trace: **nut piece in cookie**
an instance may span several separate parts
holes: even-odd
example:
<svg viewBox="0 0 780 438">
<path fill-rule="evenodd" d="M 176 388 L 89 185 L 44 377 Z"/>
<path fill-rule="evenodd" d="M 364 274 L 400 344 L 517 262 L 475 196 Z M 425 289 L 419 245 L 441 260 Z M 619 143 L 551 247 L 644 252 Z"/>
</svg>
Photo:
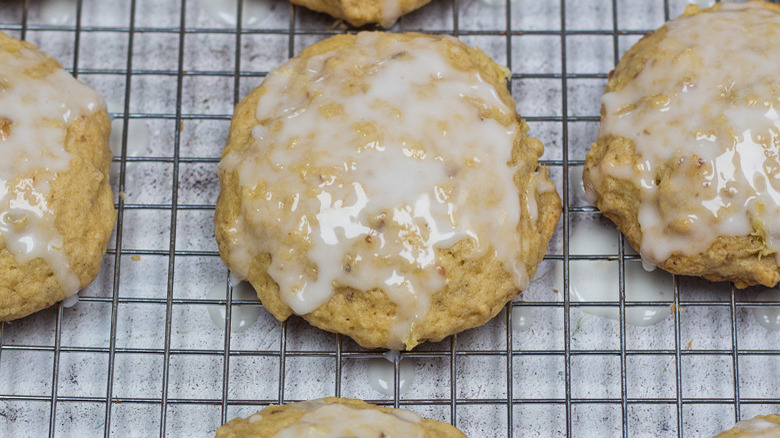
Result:
<svg viewBox="0 0 780 438">
<path fill-rule="evenodd" d="M 97 274 L 115 219 L 113 199 L 108 177 L 111 155 L 108 145 L 110 124 L 103 100 L 99 95 L 64 71 L 58 62 L 30 44 L 0 33 L 0 185 L 0 321 L 13 320 L 45 308 L 74 294 L 91 282 Z"/>
<path fill-rule="evenodd" d="M 411 411 L 377 406 L 354 399 L 331 397 L 327 398 L 283 405 L 272 405 L 247 418 L 237 418 L 230 421 L 217 430 L 216 438 L 253 438 L 257 437 L 294 438 L 311 436 L 354 437 L 376 437 L 433 438 L 465 438 L 464 434 L 451 425 L 428 419 L 424 419 Z"/>
<path fill-rule="evenodd" d="M 756 284 L 774 286 L 780 279 L 780 87 L 777 72 L 780 66 L 780 6 L 760 2 L 722 3 L 703 11 L 692 5 L 685 14 L 643 38 L 624 55 L 609 80 L 602 101 L 598 139 L 587 156 L 583 175 L 587 196 L 608 217 L 614 221 L 647 264 L 656 265 L 672 273 L 699 276 L 716 281 L 731 281 L 741 288 Z"/>
<path fill-rule="evenodd" d="M 348 335 L 365 347 L 408 348 L 485 323 L 526 286 L 543 256 L 561 210 L 560 200 L 545 168 L 537 164 L 543 148 L 540 142 L 525 135 L 528 128 L 518 115 L 505 83 L 506 72 L 483 53 L 449 36 L 367 33 L 340 35 L 315 44 L 273 72 L 237 106 L 219 168 L 221 188 L 215 216 L 217 241 L 222 259 L 239 279 L 249 279 L 267 309 L 282 321 L 295 312 L 319 328 Z"/>
</svg>

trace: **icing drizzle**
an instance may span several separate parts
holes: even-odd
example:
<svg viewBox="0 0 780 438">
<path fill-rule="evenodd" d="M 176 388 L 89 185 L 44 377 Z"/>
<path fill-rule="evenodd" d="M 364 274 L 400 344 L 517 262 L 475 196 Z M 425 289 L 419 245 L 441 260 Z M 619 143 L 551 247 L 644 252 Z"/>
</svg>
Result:
<svg viewBox="0 0 780 438">
<path fill-rule="evenodd" d="M 380 24 L 384 27 L 391 27 L 398 19 L 403 13 L 401 7 L 400 0 L 381 0 L 382 16 L 382 21 Z"/>
<path fill-rule="evenodd" d="M 299 421 L 275 434 L 273 438 L 295 438 L 305 436 L 315 436 L 323 438 L 356 437 L 368 437 L 405 438 L 424 437 L 424 431 L 420 425 L 421 419 L 418 415 L 410 411 L 396 408 L 392 413 L 388 413 L 372 409 L 358 409 L 336 403 L 326 403 L 320 400 L 296 403 L 294 408 L 306 411 Z"/>
<path fill-rule="evenodd" d="M 777 155 L 780 144 L 780 82 L 777 75 L 780 63 L 775 55 L 780 49 L 780 15 L 758 3 L 735 4 L 723 3 L 719 10 L 681 18 L 666 24 L 668 33 L 655 50 L 661 54 L 652 58 L 641 72 L 620 91 L 606 93 L 602 100 L 604 114 L 599 132 L 599 138 L 612 135 L 633 139 L 637 158 L 633 163 L 621 165 L 606 161 L 591 171 L 591 180 L 596 186 L 604 175 L 637 181 L 642 196 L 638 216 L 642 232 L 642 257 L 647 263 L 658 264 L 675 252 L 690 255 L 705 252 L 718 236 L 760 235 L 776 257 L 780 258 L 780 162 Z M 591 203 L 597 199 L 593 187 L 585 187 Z"/>
<path fill-rule="evenodd" d="M 67 126 L 79 117 L 104 106 L 102 98 L 95 92 L 79 82 L 58 66 L 42 77 L 36 66 L 54 61 L 40 50 L 25 47 L 12 51 L 0 50 L 0 148 L 4 157 L 0 162 L 0 240 L 20 264 L 40 257 L 49 265 L 67 296 L 75 294 L 80 286 L 79 279 L 72 270 L 63 248 L 63 239 L 55 226 L 55 217 L 48 204 L 51 180 L 68 167 L 71 157 L 64 147 Z"/>
<path fill-rule="evenodd" d="M 297 314 L 308 314 L 330 299 L 336 286 L 345 286 L 360 290 L 382 289 L 396 306 L 396 322 L 391 334 L 391 348 L 414 347 L 413 326 L 424 319 L 429 309 L 431 292 L 445 287 L 445 278 L 435 252 L 467 238 L 473 241 L 472 258 L 492 250 L 521 290 L 528 284 L 526 269 L 519 257 L 522 246 L 517 228 L 520 218 L 519 192 L 513 180 L 517 168 L 507 165 L 519 129 L 514 110 L 500 99 L 495 89 L 477 74 L 454 69 L 440 52 L 441 37 L 419 37 L 407 42 L 380 40 L 376 33 L 360 33 L 354 47 L 313 56 L 307 60 L 293 59 L 269 75 L 264 82 L 265 93 L 258 102 L 253 143 L 243 150 L 234 150 L 224 156 L 220 171 L 236 172 L 244 194 L 239 219 L 229 231 L 232 270 L 245 279 L 254 256 L 261 252 L 271 253 L 270 275 L 280 286 L 282 300 Z M 533 181 L 529 186 L 538 193 L 555 189 L 547 181 Z M 532 215 L 536 215 L 535 204 L 529 206 Z"/>
</svg>

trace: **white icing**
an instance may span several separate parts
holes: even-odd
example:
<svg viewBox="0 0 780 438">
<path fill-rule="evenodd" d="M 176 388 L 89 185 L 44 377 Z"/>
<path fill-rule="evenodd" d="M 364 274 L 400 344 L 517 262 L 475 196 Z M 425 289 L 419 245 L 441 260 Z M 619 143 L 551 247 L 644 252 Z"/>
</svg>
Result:
<svg viewBox="0 0 780 438">
<path fill-rule="evenodd" d="M 49 207 L 50 183 L 58 173 L 67 169 L 71 156 L 64 148 L 67 126 L 78 118 L 98 109 L 106 108 L 102 98 L 96 93 L 59 68 L 44 77 L 32 77 L 29 73 L 34 67 L 48 60 L 48 56 L 35 49 L 24 48 L 14 53 L 0 50 L 0 148 L 4 157 L 0 162 L 0 240 L 21 264 L 39 258 L 43 259 L 51 268 L 60 285 L 68 296 L 77 293 L 81 283 L 71 268 L 63 247 L 63 239 L 56 227 L 54 214 Z"/>
<path fill-rule="evenodd" d="M 386 360 L 394 363 L 395 362 L 400 360 L 401 358 L 401 354 L 400 350 L 386 350 L 382 355 Z"/>
<path fill-rule="evenodd" d="M 72 295 L 65 298 L 62 302 L 62 306 L 65 308 L 69 308 L 73 307 L 79 302 L 80 298 L 78 294 L 78 293 Z"/>
<path fill-rule="evenodd" d="M 544 193 L 555 192 L 557 187 L 550 181 L 544 173 L 540 172 L 536 172 L 531 175 L 524 194 L 524 201 L 531 221 L 536 222 L 538 219 L 538 205 L 536 200 L 539 195 Z"/>
<path fill-rule="evenodd" d="M 259 319 L 261 312 L 261 307 L 257 305 L 239 305 L 233 304 L 231 307 L 231 332 L 240 332 L 250 327 Z M 250 284 L 245 281 L 233 286 L 233 290 L 232 301 L 258 301 L 256 293 Z M 224 330 L 226 323 L 226 305 L 208 305 L 207 308 L 209 316 L 213 323 L 219 328 Z M 224 282 L 218 282 L 211 287 L 206 297 L 208 299 L 226 300 L 226 288 Z"/>
<path fill-rule="evenodd" d="M 585 217 L 576 217 L 570 221 L 569 253 L 575 255 L 618 255 L 618 233 L 616 229 L 613 225 L 602 220 L 598 220 Z"/>
<path fill-rule="evenodd" d="M 126 156 L 130 157 L 143 155 L 147 150 L 150 144 L 151 138 L 149 128 L 144 120 L 134 119 L 128 120 L 127 152 Z M 122 140 L 124 129 L 124 120 L 121 118 L 117 118 L 111 121 L 112 131 L 110 137 L 110 144 L 111 150 L 114 156 L 121 156 L 122 148 Z"/>
<path fill-rule="evenodd" d="M 128 124 L 127 147 L 127 156 L 141 156 L 146 152 L 151 142 L 151 135 L 149 129 L 145 120 L 139 119 L 129 119 Z M 122 144 L 122 139 L 124 131 L 124 105 L 122 101 L 114 100 L 108 100 L 106 104 L 109 112 L 112 117 L 111 126 L 112 128 L 109 140 L 111 151 L 114 156 L 121 156 Z"/>
<path fill-rule="evenodd" d="M 625 137 L 635 141 L 637 158 L 633 166 L 610 167 L 608 160 L 592 170 L 591 179 L 596 186 L 604 175 L 633 180 L 640 186 L 641 200 L 638 217 L 642 232 L 642 259 L 651 264 L 659 264 L 675 252 L 689 255 L 706 251 L 717 236 L 760 235 L 776 256 L 780 256 L 780 161 L 777 154 L 780 141 L 780 83 L 776 72 L 780 69 L 780 58 L 774 56 L 780 49 L 780 15 L 765 8 L 759 3 L 724 4 L 723 10 L 681 18 L 667 24 L 668 33 L 655 50 L 663 55 L 650 62 L 622 91 L 606 93 L 601 101 L 605 112 L 599 131 L 600 138 L 610 135 Z M 656 183 L 656 173 L 666 163 L 671 166 L 671 174 L 660 187 Z M 586 187 L 590 200 L 596 199 L 593 187 Z"/>
<path fill-rule="evenodd" d="M 245 279 L 254 256 L 263 252 L 271 253 L 270 276 L 279 284 L 282 298 L 297 314 L 309 313 L 330 299 L 336 285 L 363 290 L 381 288 L 397 306 L 391 342 L 399 349 L 410 339 L 414 327 L 428 312 L 431 291 L 445 287 L 445 280 L 438 265 L 436 251 L 468 238 L 474 243 L 473 258 L 492 250 L 521 290 L 528 284 L 526 268 L 520 260 L 521 239 L 517 231 L 520 215 L 519 192 L 512 179 L 517 168 L 507 165 L 519 128 L 514 122 L 514 111 L 500 100 L 495 89 L 477 74 L 455 70 L 440 53 L 436 37 L 420 37 L 406 43 L 377 44 L 377 33 L 360 33 L 355 48 L 322 54 L 303 61 L 295 58 L 269 75 L 263 84 L 266 90 L 256 109 L 259 123 L 252 132 L 256 142 L 242 151 L 231 151 L 220 163 L 221 172 L 236 171 L 245 194 L 241 215 L 230 231 L 231 268 L 238 277 Z M 540 191 L 555 190 L 552 185 L 534 178 L 533 188 Z M 480 115 L 487 110 L 498 112 L 507 124 Z M 295 241 L 303 239 L 309 246 L 304 252 Z M 354 77 L 361 70 L 366 76 Z"/>
<path fill-rule="evenodd" d="M 619 273 L 616 262 L 597 260 L 584 262 L 580 261 L 570 261 L 570 297 L 571 301 L 588 302 L 599 302 L 618 301 L 619 288 L 618 277 Z M 625 261 L 625 270 L 624 274 L 626 302 L 639 301 L 645 302 L 654 301 L 673 301 L 672 276 L 664 271 L 658 270 L 651 272 L 644 270 L 641 263 L 633 261 Z M 636 326 L 647 326 L 655 324 L 665 319 L 671 315 L 670 309 L 668 305 L 658 306 L 625 306 L 625 313 L 626 323 Z M 620 313 L 618 307 L 579 307 L 583 312 L 612 319 L 619 320 Z"/>
<path fill-rule="evenodd" d="M 780 424 L 768 421 L 762 418 L 757 417 L 752 419 L 741 421 L 736 424 L 732 430 L 737 430 L 742 432 L 739 436 L 742 438 L 775 438 L 780 437 Z"/>
<path fill-rule="evenodd" d="M 200 0 L 200 7 L 204 9 L 208 14 L 228 26 L 236 26 L 237 22 L 238 0 Z M 272 2 L 269 0 L 243 0 L 242 11 L 242 27 L 255 26 L 263 22 L 270 14 L 272 7 Z"/>
<path fill-rule="evenodd" d="M 234 288 L 240 284 L 242 280 L 238 277 L 232 272 L 230 272 L 229 275 L 228 281 L 230 286 Z"/>
<path fill-rule="evenodd" d="M 387 28 L 392 26 L 398 19 L 403 13 L 401 7 L 400 0 L 381 0 L 381 4 L 383 20 L 381 24 L 382 26 Z"/>
<path fill-rule="evenodd" d="M 288 438 L 311 437 L 323 438 L 358 437 L 411 438 L 424 436 L 424 430 L 420 426 L 421 418 L 413 412 L 401 409 L 395 409 L 391 414 L 372 409 L 357 409 L 335 403 L 327 403 L 317 400 L 295 404 L 296 409 L 304 410 L 305 414 L 297 422 L 274 435 L 275 438 Z"/>
<path fill-rule="evenodd" d="M 570 205 L 581 205 L 585 203 L 582 201 L 588 201 L 586 192 L 585 192 L 583 180 L 583 167 L 579 166 L 572 166 L 568 168 L 569 188 L 570 197 L 569 201 Z"/>
<path fill-rule="evenodd" d="M 580 302 L 616 302 L 619 298 L 619 268 L 616 261 L 602 260 L 573 260 L 569 262 L 570 282 L 570 300 Z M 673 301 L 672 275 L 658 269 L 649 273 L 639 261 L 625 260 L 624 265 L 624 274 L 626 302 L 639 301 Z M 595 221 L 572 221 L 569 243 L 570 253 L 616 255 L 617 251 L 617 236 L 614 227 Z M 625 306 L 626 323 L 637 326 L 648 326 L 659 322 L 671 315 L 669 307 L 665 305 L 659 306 Z M 618 307 L 578 307 L 585 313 L 619 320 L 620 313 Z M 562 278 L 562 265 L 556 265 L 557 277 Z"/>
<path fill-rule="evenodd" d="M 757 322 L 764 327 L 770 330 L 780 330 L 780 305 L 775 306 L 768 306 L 756 307 L 751 309 Z M 756 301 L 780 301 L 780 290 L 777 288 L 772 288 L 759 293 L 756 297 Z"/>
<path fill-rule="evenodd" d="M 395 362 L 398 361 L 398 356 L 388 355 L 386 352 L 385 359 L 374 359 L 369 361 L 366 370 L 366 376 L 370 386 L 378 392 L 387 396 L 393 396 L 395 392 Z M 414 380 L 415 374 L 415 367 L 409 360 L 400 360 L 399 363 L 399 395 L 403 395 L 407 393 Z M 395 351 L 396 355 L 399 352 Z"/>
<path fill-rule="evenodd" d="M 109 99 L 105 101 L 107 110 L 112 119 L 121 118 L 124 116 L 124 101 L 115 99 Z"/>
<path fill-rule="evenodd" d="M 513 331 L 527 331 L 532 328 L 535 317 L 533 310 L 529 307 L 521 306 L 517 306 L 512 308 L 512 318 L 511 323 Z"/>
<path fill-rule="evenodd" d="M 43 21 L 48 24 L 55 25 L 65 25 L 74 23 L 77 10 L 77 0 L 46 0 L 40 3 L 40 14 Z"/>
</svg>

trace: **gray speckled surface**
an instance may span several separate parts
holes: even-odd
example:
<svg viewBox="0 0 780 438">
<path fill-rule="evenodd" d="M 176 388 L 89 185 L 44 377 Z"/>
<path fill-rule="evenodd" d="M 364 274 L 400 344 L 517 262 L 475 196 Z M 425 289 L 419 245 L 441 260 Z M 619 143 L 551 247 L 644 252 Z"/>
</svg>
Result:
<svg viewBox="0 0 780 438">
<path fill-rule="evenodd" d="M 227 272 L 215 254 L 212 218 L 218 187 L 216 168 L 234 102 L 235 33 L 203 8 L 201 1 L 136 0 L 132 52 L 129 48 L 129 0 L 83 0 L 78 65 L 81 79 L 101 92 L 121 119 L 124 106 L 128 52 L 132 58 L 129 116 L 148 131 L 150 142 L 136 145 L 131 133 L 125 179 L 121 258 L 108 253 L 98 279 L 80 294 L 86 298 L 71 308 L 55 307 L 4 326 L 0 343 L 0 429 L 10 436 L 104 436 L 109 395 L 111 436 L 159 436 L 164 416 L 164 436 L 209 437 L 224 419 L 252 414 L 263 403 L 333 396 L 339 387 L 341 395 L 392 403 L 396 397 L 378 392 L 367 382 L 367 365 L 381 356 L 368 354 L 346 338 L 341 344 L 342 362 L 336 365 L 336 336 L 312 328 L 295 318 L 285 328 L 263 310 L 249 329 L 231 333 L 229 363 L 225 372 L 225 330 L 212 322 L 206 296 L 214 289 L 227 291 Z M 566 343 L 562 256 L 567 249 L 562 221 L 536 277 L 514 310 L 525 323 L 512 332 L 511 387 L 508 380 L 506 309 L 488 325 L 457 335 L 455 359 L 450 354 L 453 340 L 420 346 L 417 356 L 404 358 L 413 365 L 414 384 L 398 398 L 406 408 L 443 421 L 452 421 L 472 438 L 508 435 L 508 392 L 518 401 L 511 408 L 514 436 L 567 436 L 566 346 L 576 353 L 570 357 L 571 437 L 620 436 L 625 422 L 630 437 L 709 436 L 735 423 L 734 357 L 730 354 L 736 337 L 740 348 L 738 380 L 742 419 L 780 409 L 780 405 L 761 402 L 780 398 L 780 356 L 759 353 L 780 346 L 780 333 L 757 324 L 752 309 L 737 306 L 732 325 L 729 285 L 679 278 L 680 300 L 691 302 L 679 314 L 679 345 L 675 337 L 675 318 L 670 316 L 654 326 L 625 326 L 625 395 L 622 382 L 620 322 L 569 309 L 570 335 Z M 513 1 L 509 21 L 504 8 L 494 8 L 476 0 L 438 0 L 403 19 L 393 30 L 460 31 L 465 42 L 479 46 L 517 75 L 511 86 L 521 114 L 530 117 L 531 133 L 544 141 L 552 175 L 561 192 L 565 174 L 576 175 L 596 131 L 599 100 L 607 71 L 613 66 L 613 41 L 621 54 L 646 31 L 664 22 L 664 0 Z M 291 7 L 284 0 L 244 0 L 269 6 L 241 39 L 239 97 L 259 84 L 262 75 L 322 36 L 334 22 L 325 16 L 295 9 L 295 38 L 290 45 Z M 52 4 L 75 12 L 75 0 L 28 1 L 26 38 L 53 54 L 68 68 L 74 68 L 75 21 L 56 27 L 46 21 Z M 593 212 L 571 211 L 569 221 L 572 231 L 583 222 L 607 228 L 606 256 L 617 256 L 618 234 Z M 0 29 L 20 37 L 24 2 L 5 1 L 0 8 Z M 181 94 L 176 91 L 182 6 L 185 20 Z M 567 50 L 566 81 L 567 127 L 563 130 L 562 46 Z M 575 176 L 570 179 L 569 207 L 585 207 Z M 175 257 L 170 258 L 172 198 L 177 195 Z M 678 428 L 676 351 L 680 356 L 681 432 Z M 112 298 L 118 297 L 114 344 L 111 340 Z M 737 302 L 754 300 L 760 289 L 737 292 Z M 565 29 L 570 32 L 561 45 L 561 4 L 566 6 Z M 625 32 L 613 39 L 612 4 L 617 5 L 617 28 Z M 671 17 L 682 11 L 684 0 L 669 1 Z M 113 167 L 114 188 L 119 187 L 120 158 Z M 564 144 L 570 165 L 567 173 L 562 165 Z M 114 368 L 110 395 L 107 387 L 110 365 Z M 170 343 L 166 346 L 166 321 L 170 321 Z M 619 285 L 604 283 L 616 296 Z M 505 31 L 510 21 L 512 36 L 490 31 Z M 177 101 L 183 117 L 177 127 Z M 179 162 L 172 160 L 178 140 Z M 223 392 L 228 399 L 223 416 Z M 168 314 L 165 299 L 173 300 Z M 623 395 L 629 400 L 623 414 Z M 113 279 L 118 260 L 119 278 Z"/>
</svg>

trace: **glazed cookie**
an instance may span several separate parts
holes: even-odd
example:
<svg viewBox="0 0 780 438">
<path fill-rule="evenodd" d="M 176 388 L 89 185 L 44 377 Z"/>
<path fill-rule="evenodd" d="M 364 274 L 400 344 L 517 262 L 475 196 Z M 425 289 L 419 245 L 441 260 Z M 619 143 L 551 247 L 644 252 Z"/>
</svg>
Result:
<svg viewBox="0 0 780 438">
<path fill-rule="evenodd" d="M 734 427 L 715 436 L 714 438 L 775 438 L 780 437 L 780 415 L 759 415 L 749 420 L 741 421 L 737 423 Z"/>
<path fill-rule="evenodd" d="M 419 8 L 430 2 L 432 0 L 362 0 L 358 1 L 350 0 L 289 0 L 293 3 L 315 11 L 326 13 L 336 18 L 344 20 L 354 26 L 361 26 L 371 23 L 376 23 L 387 28 L 392 26 L 400 16 Z"/>
<path fill-rule="evenodd" d="M 103 100 L 98 94 L 69 75 L 57 61 L 30 44 L 0 33 L 0 149 L 4 158 L 0 161 L 0 321 L 14 320 L 45 308 L 74 294 L 93 280 L 99 269 L 115 219 L 113 199 L 108 177 L 111 155 L 108 145 L 110 123 Z"/>
<path fill-rule="evenodd" d="M 338 35 L 310 47 L 275 71 L 237 106 L 219 168 L 221 187 L 215 218 L 217 241 L 222 259 L 238 278 L 250 280 L 266 308 L 281 321 L 295 313 L 324 330 L 348 335 L 365 347 L 411 348 L 426 340 L 436 340 L 486 322 L 526 286 L 543 256 L 561 211 L 561 201 L 538 158 L 544 149 L 540 141 L 526 136 L 527 126 L 519 117 L 505 83 L 506 72 L 481 51 L 467 46 L 452 37 L 364 32 L 357 35 Z"/>
<path fill-rule="evenodd" d="M 685 14 L 643 38 L 626 53 L 610 76 L 602 101 L 598 139 L 587 156 L 583 175 L 587 198 L 616 223 L 647 264 L 656 265 L 672 273 L 699 276 L 715 281 L 731 281 L 740 288 L 756 284 L 774 286 L 780 279 L 780 161 L 777 150 L 780 145 L 780 82 L 778 76 L 780 45 L 780 6 L 762 2 L 722 3 L 704 11 L 690 5 Z"/>
<path fill-rule="evenodd" d="M 272 405 L 247 418 L 236 418 L 217 429 L 216 438 L 251 438 L 258 437 L 293 438 L 313 436 L 350 438 L 354 437 L 419 438 L 465 438 L 464 434 L 451 425 L 428 419 L 423 419 L 415 413 L 402 409 L 385 408 L 354 399 L 329 397 L 321 399 L 283 405 Z"/>
</svg>

